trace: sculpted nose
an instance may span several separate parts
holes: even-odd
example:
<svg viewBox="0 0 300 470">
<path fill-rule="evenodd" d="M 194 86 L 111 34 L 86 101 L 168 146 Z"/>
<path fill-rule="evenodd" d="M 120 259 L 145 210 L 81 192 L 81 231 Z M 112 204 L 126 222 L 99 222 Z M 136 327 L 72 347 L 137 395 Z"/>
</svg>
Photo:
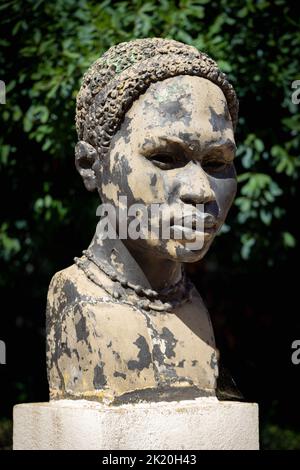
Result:
<svg viewBox="0 0 300 470">
<path fill-rule="evenodd" d="M 204 204 L 216 201 L 215 193 L 211 187 L 207 176 L 200 164 L 192 162 L 185 166 L 184 172 L 179 176 L 180 182 L 180 187 L 179 196 L 181 200 L 185 203 L 193 205 L 198 204 Z"/>
</svg>

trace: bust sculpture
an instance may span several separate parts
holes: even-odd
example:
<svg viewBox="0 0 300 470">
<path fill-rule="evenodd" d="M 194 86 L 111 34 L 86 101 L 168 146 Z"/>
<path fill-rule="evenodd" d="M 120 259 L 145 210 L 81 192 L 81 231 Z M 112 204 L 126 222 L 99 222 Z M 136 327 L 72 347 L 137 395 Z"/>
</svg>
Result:
<svg viewBox="0 0 300 470">
<path fill-rule="evenodd" d="M 215 396 L 218 373 L 218 356 L 209 314 L 199 294 L 185 273 L 185 264 L 201 260 L 207 252 L 224 221 L 236 193 L 236 175 L 233 161 L 235 153 L 234 130 L 237 122 L 238 102 L 233 88 L 213 60 L 193 47 L 171 40 L 152 38 L 123 43 L 113 47 L 92 65 L 85 75 L 77 99 L 76 127 L 79 139 L 75 151 L 75 163 L 87 190 L 98 192 L 102 203 L 110 204 L 121 213 L 125 196 L 128 207 L 138 203 L 147 208 L 154 204 L 162 205 L 160 222 L 168 217 L 172 230 L 169 238 L 151 236 L 135 238 L 120 238 L 118 217 L 113 237 L 104 237 L 99 228 L 89 247 L 73 265 L 55 274 L 49 287 L 47 307 L 47 365 L 51 399 L 70 398 L 83 398 L 111 404 L 150 400 L 174 400 L 202 396 Z M 188 231 L 174 220 L 183 210 L 193 227 Z M 202 239 L 200 246 L 192 249 L 187 233 L 191 234 L 191 240 Z M 202 231 L 194 227 L 198 217 L 202 222 Z M 128 227 L 133 217 L 127 216 Z M 197 204 L 204 208 L 198 212 Z"/>
</svg>

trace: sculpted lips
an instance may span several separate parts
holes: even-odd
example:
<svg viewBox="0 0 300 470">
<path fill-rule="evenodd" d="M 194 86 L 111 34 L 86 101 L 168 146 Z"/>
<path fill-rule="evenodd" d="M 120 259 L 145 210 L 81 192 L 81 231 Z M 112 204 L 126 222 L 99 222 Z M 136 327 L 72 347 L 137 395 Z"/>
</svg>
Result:
<svg viewBox="0 0 300 470">
<path fill-rule="evenodd" d="M 182 214 L 171 217 L 170 226 L 183 226 L 195 229 L 211 229 L 216 227 L 217 223 L 216 218 L 212 215 L 208 213 L 200 211 L 194 208 L 192 211 L 188 210 L 184 210 Z"/>
<path fill-rule="evenodd" d="M 217 228 L 217 219 L 210 214 L 203 212 L 201 212 L 193 208 L 190 212 L 185 210 L 182 215 L 177 215 L 172 218 L 170 222 L 172 238 L 177 239 L 190 239 L 195 236 L 199 235 L 206 238 L 215 232 Z"/>
</svg>

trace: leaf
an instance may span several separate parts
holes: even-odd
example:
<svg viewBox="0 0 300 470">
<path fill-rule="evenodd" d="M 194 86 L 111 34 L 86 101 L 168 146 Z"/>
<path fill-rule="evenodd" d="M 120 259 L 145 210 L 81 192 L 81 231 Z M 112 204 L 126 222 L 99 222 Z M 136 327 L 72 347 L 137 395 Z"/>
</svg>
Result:
<svg viewBox="0 0 300 470">
<path fill-rule="evenodd" d="M 296 245 L 296 240 L 294 236 L 289 232 L 283 232 L 282 234 L 284 246 L 288 247 L 289 248 L 294 248 Z"/>
</svg>

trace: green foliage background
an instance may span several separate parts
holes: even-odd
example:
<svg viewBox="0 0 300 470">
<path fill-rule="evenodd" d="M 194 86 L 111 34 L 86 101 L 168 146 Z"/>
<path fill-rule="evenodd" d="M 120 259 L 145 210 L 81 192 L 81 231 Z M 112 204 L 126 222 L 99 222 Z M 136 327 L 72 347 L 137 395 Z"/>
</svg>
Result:
<svg viewBox="0 0 300 470">
<path fill-rule="evenodd" d="M 297 227 L 294 218 L 299 187 L 300 106 L 292 103 L 292 82 L 300 78 L 300 40 L 299 9 L 296 3 L 280 0 L 223 0 L 219 1 L 197 0 L 125 1 L 65 0 L 15 0 L 2 2 L 0 7 L 1 27 L 0 79 L 6 82 L 6 105 L 0 105 L 0 153 L 2 208 L 0 226 L 1 288 L 13 297 L 22 285 L 27 294 L 27 304 L 13 315 L 6 335 L 11 335 L 16 325 L 21 328 L 35 341 L 44 342 L 43 324 L 40 315 L 51 275 L 71 262 L 80 249 L 84 248 L 93 234 L 96 199 L 86 194 L 74 169 L 73 155 L 76 138 L 74 125 L 75 99 L 82 75 L 89 65 L 113 44 L 135 38 L 154 36 L 173 38 L 193 45 L 212 56 L 227 74 L 237 91 L 240 101 L 240 119 L 236 138 L 238 146 L 237 170 L 239 175 L 239 193 L 229 220 L 223 231 L 221 243 L 216 243 L 213 258 L 216 262 L 250 274 L 257 269 L 281 269 L 296 252 Z M 17 374 L 11 377 L 13 394 L 18 401 L 27 396 L 32 383 L 18 380 Z M 285 434 L 285 447 L 300 447 L 300 437 L 293 434 L 291 439 Z M 279 432 L 275 425 L 265 429 L 266 447 L 272 447 L 270 436 Z"/>
</svg>

